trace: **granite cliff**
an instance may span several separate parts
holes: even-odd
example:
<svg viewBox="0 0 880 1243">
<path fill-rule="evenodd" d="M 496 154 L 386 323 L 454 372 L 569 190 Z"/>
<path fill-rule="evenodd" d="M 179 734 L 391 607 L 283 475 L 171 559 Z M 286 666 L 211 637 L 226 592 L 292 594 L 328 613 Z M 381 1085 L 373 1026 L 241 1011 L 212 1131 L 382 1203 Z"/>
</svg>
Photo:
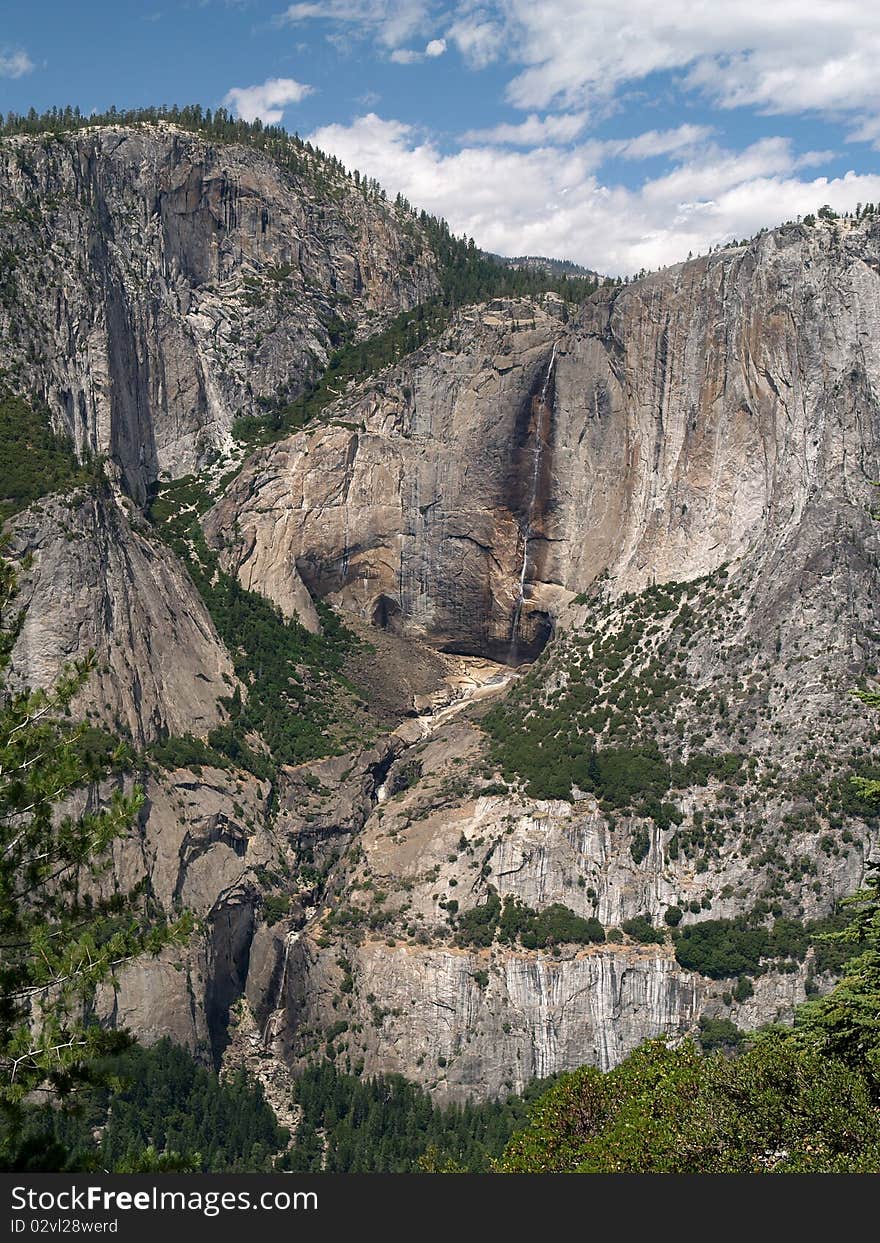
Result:
<svg viewBox="0 0 880 1243">
<path fill-rule="evenodd" d="M 132 737 L 149 797 L 136 834 L 118 848 L 114 884 L 145 876 L 160 908 L 190 907 L 204 922 L 183 963 L 138 966 L 102 999 L 103 1014 L 151 1039 L 165 1031 L 215 1057 L 294 1067 L 319 1051 L 345 1065 L 404 1072 L 443 1096 L 496 1093 L 587 1060 L 610 1066 L 648 1035 L 692 1032 L 702 1016 L 729 1017 L 745 1028 L 782 1016 L 830 977 L 813 933 L 876 858 L 876 819 L 852 794 L 848 776 L 866 769 L 877 733 L 848 691 L 876 677 L 878 540 L 872 512 L 880 462 L 880 227 L 873 218 L 791 226 L 597 295 L 576 309 L 557 296 L 501 297 L 459 309 L 439 336 L 347 391 L 302 430 L 245 456 L 231 445 L 233 416 L 303 385 L 326 360 L 334 316 L 364 335 L 436 291 L 439 268 L 414 219 L 346 183 L 323 203 L 315 177 L 283 175 L 261 154 L 157 127 L 0 142 L 0 233 L 16 254 L 14 287 L 0 311 L 1 366 L 18 388 L 41 397 L 79 446 L 110 457 L 104 488 L 38 503 L 11 524 L 27 613 L 13 663 L 19 681 L 44 682 L 77 650 L 96 648 L 100 670 L 85 706 L 95 720 Z M 324 755 L 274 757 L 252 731 L 246 742 L 267 764 L 252 773 L 217 748 L 179 763 L 154 758 L 163 739 L 210 739 L 261 686 L 197 588 L 222 576 L 270 600 L 316 638 L 328 625 L 327 605 L 355 632 L 340 676 L 357 689 L 358 743 L 328 737 Z M 186 496 L 165 485 L 160 494 L 189 526 L 175 544 L 141 510 L 162 474 L 198 476 Z M 693 927 L 735 949 L 743 920 L 768 938 L 759 960 L 726 958 L 687 939 Z"/>
<path fill-rule="evenodd" d="M 219 145 L 167 124 L 136 127 L 97 127 L 69 134 L 9 137 L 0 144 L 0 249 L 6 270 L 0 313 L 4 372 L 47 401 L 57 425 L 65 427 L 81 452 L 108 453 L 130 494 L 141 501 L 150 482 L 193 472 L 229 445 L 233 420 L 258 410 L 260 401 L 296 395 L 326 364 L 333 333 L 343 319 L 364 336 L 438 290 L 436 263 L 415 223 L 379 198 L 367 198 L 342 174 L 303 150 L 293 171 L 245 145 Z"/>
</svg>

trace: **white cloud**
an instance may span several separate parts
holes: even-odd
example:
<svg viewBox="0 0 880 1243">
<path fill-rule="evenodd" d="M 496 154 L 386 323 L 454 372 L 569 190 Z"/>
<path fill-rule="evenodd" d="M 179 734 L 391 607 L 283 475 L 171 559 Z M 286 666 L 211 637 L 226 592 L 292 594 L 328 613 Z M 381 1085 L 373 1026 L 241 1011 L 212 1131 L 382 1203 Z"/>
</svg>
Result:
<svg viewBox="0 0 880 1243">
<path fill-rule="evenodd" d="M 798 174 L 805 165 L 785 138 L 765 138 L 736 153 L 703 142 L 699 127 L 683 127 L 623 140 L 639 158 L 654 152 L 681 151 L 681 161 L 674 169 L 635 188 L 603 184 L 595 172 L 607 153 L 600 142 L 567 149 L 547 146 L 525 152 L 477 144 L 446 155 L 409 125 L 369 113 L 348 126 L 331 124 L 310 135 L 315 144 L 375 177 L 393 194 L 400 190 L 413 203 L 446 217 L 455 231 L 474 236 L 480 246 L 506 254 L 539 253 L 567 257 L 605 272 L 622 274 L 672 263 L 721 241 L 753 234 L 757 229 L 813 210 L 826 201 L 838 210 L 852 208 L 858 200 L 880 200 L 880 175 L 806 179 Z"/>
<path fill-rule="evenodd" d="M 0 77 L 9 77 L 15 79 L 19 78 L 33 71 L 35 65 L 25 51 L 19 50 L 11 51 L 5 50 L 0 53 Z"/>
<path fill-rule="evenodd" d="M 477 69 L 501 59 L 515 67 L 508 89 L 509 102 L 525 110 L 581 111 L 606 106 L 624 86 L 659 72 L 675 72 L 680 88 L 701 94 L 722 108 L 750 106 L 772 114 L 812 111 L 870 119 L 880 117 L 880 5 L 858 0 L 663 0 L 490 0 L 313 0 L 291 4 L 276 20 L 288 26 L 318 20 L 346 28 L 351 36 L 372 38 L 403 64 L 441 53 L 430 49 L 454 45 L 468 64 Z M 431 37 L 423 53 L 411 49 L 418 36 Z"/>
<path fill-rule="evenodd" d="M 569 114 L 551 115 L 542 119 L 536 114 L 530 114 L 525 121 L 514 124 L 501 124 L 490 128 L 470 130 L 461 136 L 464 142 L 484 142 L 518 146 L 532 146 L 550 143 L 567 143 L 578 137 L 588 123 L 589 114 L 582 112 Z"/>
<path fill-rule="evenodd" d="M 489 17 L 482 9 L 475 12 L 464 12 L 451 24 L 447 36 L 453 41 L 468 64 L 477 69 L 484 68 L 498 57 L 504 44 L 505 32 L 503 22 Z M 463 10 L 468 6 L 460 6 Z"/>
<path fill-rule="evenodd" d="M 467 0 L 449 5 L 430 0 L 310 0 L 292 4 L 274 20 L 283 27 L 318 21 L 344 28 L 351 37 L 372 39 L 390 54 L 390 59 L 396 63 L 407 64 L 442 55 L 453 42 L 470 65 L 477 68 L 483 67 L 496 57 L 504 37 L 504 21 Z M 420 36 L 430 36 L 422 52 L 407 45 Z M 447 26 L 445 37 L 439 37 L 432 32 Z"/>
<path fill-rule="evenodd" d="M 461 134 L 459 151 L 445 152 L 414 128 L 370 114 L 349 125 L 329 125 L 314 140 L 419 205 L 446 216 L 456 230 L 475 236 L 480 245 L 510 253 L 553 252 L 615 273 L 656 266 L 829 202 L 837 209 L 880 196 L 877 177 L 852 173 L 830 180 L 812 175 L 833 153 L 818 150 L 797 155 L 786 137 L 761 138 L 737 152 L 718 146 L 723 124 L 685 123 L 624 138 L 590 138 L 589 125 L 623 108 L 635 88 L 666 93 L 684 109 L 695 103 L 721 109 L 742 108 L 774 115 L 816 113 L 846 124 L 851 140 L 880 146 L 880 5 L 861 0 L 635 0 L 373 0 L 313 0 L 291 4 L 279 20 L 290 26 L 320 20 L 330 26 L 327 38 L 370 39 L 384 56 L 399 64 L 416 64 L 454 49 L 473 70 L 497 63 L 507 72 L 506 98 L 523 119 Z M 667 167 L 635 187 L 615 184 L 601 169 L 612 160 L 637 161 L 662 157 Z"/>
<path fill-rule="evenodd" d="M 583 132 L 589 121 L 589 114 L 583 112 L 552 115 L 541 118 L 536 114 L 530 114 L 525 121 L 515 124 L 502 124 L 486 129 L 471 130 L 462 135 L 462 142 L 470 142 L 531 147 L 547 144 L 565 145 L 571 142 Z M 593 152 L 597 164 L 610 157 L 637 160 L 679 152 L 706 142 L 713 131 L 708 126 L 684 124 L 676 128 L 662 131 L 649 131 L 632 138 L 613 140 L 596 140 L 589 143 L 589 150 Z"/>
<path fill-rule="evenodd" d="M 692 148 L 706 141 L 712 133 L 711 127 L 689 124 L 684 124 L 676 128 L 663 131 L 649 131 L 630 139 L 606 141 L 602 144 L 607 154 L 630 160 L 638 160 L 678 152 Z"/>
<path fill-rule="evenodd" d="M 371 35 L 385 48 L 396 49 L 426 29 L 432 5 L 431 0 L 323 0 L 319 3 L 292 3 L 276 20 L 279 25 L 295 25 L 314 20 L 319 20 L 344 25 L 358 34 Z"/>
<path fill-rule="evenodd" d="M 847 142 L 862 142 L 870 144 L 874 150 L 880 151 L 880 114 L 869 118 L 862 118 L 852 129 L 847 138 Z"/>
<path fill-rule="evenodd" d="M 423 53 L 413 49 L 399 48 L 392 51 L 389 58 L 392 62 L 400 64 L 411 64 L 420 62 L 427 58 L 436 58 L 442 55 L 446 49 L 446 41 L 442 39 L 432 39 L 426 46 Z"/>
<path fill-rule="evenodd" d="M 258 118 L 266 124 L 277 124 L 282 121 L 285 106 L 299 102 L 315 89 L 307 84 L 300 83 L 293 79 L 283 78 L 267 79 L 264 83 L 242 88 L 236 87 L 230 89 L 223 100 L 224 105 L 232 108 L 237 116 L 246 121 L 254 121 Z"/>
<path fill-rule="evenodd" d="M 509 59 L 523 67 L 508 87 L 509 100 L 522 108 L 581 107 L 609 97 L 622 85 L 661 71 L 679 71 L 684 86 L 703 92 L 722 107 L 753 106 L 772 113 L 873 111 L 880 107 L 880 78 L 875 71 L 880 51 L 880 6 L 857 0 L 728 0 L 725 4 L 696 0 L 628 0 L 625 5 L 607 0 L 505 0 L 494 5 L 494 24 L 502 23 Z"/>
</svg>

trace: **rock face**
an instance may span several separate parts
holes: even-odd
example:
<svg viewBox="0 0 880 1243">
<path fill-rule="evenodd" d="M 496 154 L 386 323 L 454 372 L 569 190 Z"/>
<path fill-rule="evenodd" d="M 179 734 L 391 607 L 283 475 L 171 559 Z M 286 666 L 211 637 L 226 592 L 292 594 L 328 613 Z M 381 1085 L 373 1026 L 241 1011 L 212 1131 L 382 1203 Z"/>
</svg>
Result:
<svg viewBox="0 0 880 1243">
<path fill-rule="evenodd" d="M 205 522 L 210 541 L 232 543 L 225 556 L 245 584 L 260 586 L 283 608 L 297 608 L 291 592 L 277 576 L 278 565 L 315 593 L 387 630 L 425 639 L 450 652 L 525 659 L 539 651 L 549 634 L 549 615 L 536 586 L 543 575 L 550 517 L 552 413 L 555 376 L 554 346 L 563 331 L 557 299 L 544 305 L 502 302 L 462 312 L 436 345 L 422 349 L 364 393 L 334 407 L 336 418 L 256 454 Z M 531 596 L 515 628 L 525 558 Z"/>
<path fill-rule="evenodd" d="M 378 638 L 347 670 L 376 699 L 375 731 L 358 752 L 279 770 L 272 785 L 231 769 L 144 771 L 149 799 L 136 834 L 118 847 L 113 884 L 146 879 L 162 910 L 190 907 L 206 924 L 182 962 L 139 963 L 101 998 L 102 1014 L 150 1039 L 167 1032 L 219 1060 L 233 1010 L 242 1048 L 275 1054 L 294 1070 L 319 1050 L 346 1066 L 403 1072 L 448 1099 L 499 1093 L 588 1060 L 608 1067 L 647 1036 L 686 1034 L 707 1014 L 750 1026 L 789 1015 L 816 980 L 814 952 L 765 962 L 751 985 L 681 967 L 670 939 L 641 945 L 629 921 L 644 916 L 657 929 L 749 913 L 807 921 L 827 915 L 877 857 L 876 827 L 847 780 L 880 737 L 848 690 L 876 676 L 880 655 L 874 482 L 880 475 L 880 226 L 872 220 L 791 227 L 596 296 L 574 315 L 557 299 L 503 300 L 459 311 L 443 335 L 341 398 L 306 429 L 252 455 L 202 521 L 223 567 L 316 630 L 318 596 Z M 0 142 L 0 246 L 17 230 L 14 298 L 0 306 L 3 367 L 13 373 L 30 357 L 34 382 L 81 447 L 107 452 L 126 490 L 45 502 L 15 520 L 13 552 L 34 555 L 21 577 L 25 620 L 12 665 L 18 682 L 49 682 L 64 661 L 94 646 L 100 670 L 85 707 L 145 747 L 166 733 L 207 736 L 233 686 L 232 665 L 185 570 L 145 526 L 136 508 L 157 476 L 195 471 L 226 441 L 234 414 L 295 391 L 325 363 L 333 318 L 347 318 L 362 335 L 436 290 L 435 266 L 412 219 L 344 183 L 323 198 L 312 163 L 286 173 L 256 152 L 151 127 Z M 468 942 L 464 914 L 506 898 L 540 912 L 557 903 L 617 934 L 605 943 L 528 948 L 513 936 Z M 591 784 L 588 750 L 641 749 L 669 771 L 649 800 Z"/>
<path fill-rule="evenodd" d="M 437 290 L 436 265 L 416 225 L 380 199 L 365 198 L 346 177 L 303 152 L 292 172 L 250 147 L 221 146 L 163 124 L 129 129 L 106 127 L 43 139 L 22 137 L 0 140 L 0 252 L 13 258 L 0 310 L 5 369 L 28 393 L 36 389 L 82 452 L 110 453 L 132 495 L 141 500 L 146 486 L 161 475 L 175 477 L 194 471 L 227 444 L 234 417 L 256 412 L 259 399 L 295 396 L 326 363 L 331 327 L 340 320 L 352 322 L 363 335 Z"/>
<path fill-rule="evenodd" d="M 267 824 L 268 786 L 246 775 L 206 767 L 196 772 L 184 769 L 142 774 L 145 802 L 136 833 L 114 846 L 114 866 L 110 885 L 129 889 L 146 878 L 153 902 L 171 919 L 184 908 L 203 923 L 203 931 L 193 936 L 185 951 L 167 950 L 158 960 L 142 959 L 121 971 L 118 984 L 102 986 L 97 1009 L 105 1020 L 129 1028 L 148 1044 L 167 1035 L 206 1058 L 219 1057 L 224 1048 L 230 1008 L 244 992 L 261 899 L 260 871 L 278 860 L 280 847 Z"/>
<path fill-rule="evenodd" d="M 532 1080 L 588 1063 L 609 1069 L 650 1036 L 676 1036 L 694 1026 L 706 997 L 705 981 L 681 971 L 670 957 L 607 950 L 553 958 L 546 955 L 468 953 L 367 941 L 354 950 L 350 960 L 359 989 L 381 1000 L 375 1012 L 363 1007 L 367 1033 L 360 1045 L 346 1035 L 341 1040 L 365 1062 L 366 1072 L 415 1074 L 442 1100 L 521 1090 Z M 340 984 L 329 953 L 299 943 L 288 1004 L 304 1025 L 325 1026 L 333 989 Z"/>
<path fill-rule="evenodd" d="M 588 306 L 558 358 L 556 418 L 558 462 L 572 461 L 572 470 L 554 474 L 556 524 L 550 575 L 579 588 L 605 570 L 628 586 L 695 577 L 743 556 L 791 540 L 822 511 L 861 515 L 877 459 L 879 358 L 873 344 L 880 315 L 880 233 L 876 225 L 844 226 L 814 230 L 791 226 L 763 235 L 749 246 L 680 265 Z"/>
<path fill-rule="evenodd" d="M 97 668 L 81 694 L 81 707 L 143 747 L 168 734 L 192 733 L 203 736 L 225 717 L 217 698 L 230 694 L 235 685 L 231 661 L 186 571 L 143 522 L 138 530 L 131 525 L 129 507 L 108 489 L 102 497 L 80 494 L 65 501 L 50 499 L 15 519 L 9 551 L 32 559 L 20 577 L 17 603 L 24 611 L 24 621 L 14 649 L 11 673 L 13 683 L 46 687 L 54 681 L 63 665 L 94 650 Z"/>
<path fill-rule="evenodd" d="M 249 584 L 265 580 L 274 599 L 292 607 L 267 565 L 295 567 L 309 589 L 384 625 L 462 650 L 505 658 L 518 602 L 526 533 L 530 531 L 521 655 L 533 654 L 547 636 L 548 614 L 605 572 L 623 589 L 656 581 L 691 579 L 745 556 L 803 542 L 805 528 L 849 518 L 867 539 L 869 484 L 876 474 L 878 357 L 871 344 L 880 316 L 880 237 L 877 226 L 833 229 L 791 227 L 761 236 L 754 244 L 684 264 L 592 300 L 570 326 L 528 304 L 502 303 L 464 312 L 437 345 L 416 353 L 361 396 L 339 402 L 330 425 L 302 433 L 256 456 L 208 521 L 208 534 L 218 540 L 239 525 L 238 571 Z"/>
<path fill-rule="evenodd" d="M 685 925 L 707 918 L 732 918 L 775 889 L 773 866 L 748 854 L 756 825 L 749 792 L 720 851 L 695 868 L 693 856 L 672 851 L 674 834 L 725 812 L 721 782 L 713 782 L 682 797 L 683 824 L 665 830 L 647 821 L 650 839 L 644 857 L 635 859 L 630 848 L 638 817 L 609 815 L 589 796 L 571 803 L 491 793 L 475 798 L 470 792 L 487 785 L 485 737 L 472 718 L 474 700 L 463 699 L 455 716 L 445 709 L 398 728 L 391 761 L 351 850 L 342 857 L 327 896 L 284 955 L 270 1044 L 278 1056 L 298 1066 L 322 1046 L 323 1032 L 347 1024 L 332 1046 L 342 1065 L 363 1065 L 366 1073 L 397 1072 L 416 1077 L 444 1099 L 519 1089 L 530 1079 L 589 1062 L 608 1067 L 647 1037 L 693 1032 L 701 1015 L 730 1018 L 744 1029 L 791 1018 L 795 1006 L 806 999 L 812 959 L 758 976 L 752 994 L 731 998 L 735 979 L 709 979 L 679 967 L 668 945 L 605 944 L 540 951 L 497 941 L 487 948 L 461 946 L 454 935 L 459 913 L 511 897 L 539 912 L 558 902 L 585 919 L 595 915 L 608 930 L 641 915 L 662 930 L 666 909 L 681 903 Z M 823 857 L 822 885 L 816 892 L 803 876 L 797 895 L 806 918 L 824 914 L 835 896 L 859 886 L 873 837 L 855 822 L 851 848 L 825 853 L 820 845 L 828 823 L 781 829 L 794 804 L 774 795 L 760 835 L 768 848 L 785 832 L 786 854 L 793 861 Z M 314 830 L 311 812 L 305 825 L 287 822 L 293 843 Z M 259 997 L 248 985 L 252 1008 Z"/>
<path fill-rule="evenodd" d="M 877 848 L 865 820 L 838 814 L 848 765 L 873 727 L 846 692 L 876 668 L 878 539 L 869 512 L 878 463 L 878 359 L 869 339 L 880 310 L 877 229 L 787 229 L 594 300 L 571 325 L 507 303 L 462 318 L 441 341 L 333 412 L 339 423 L 294 438 L 256 456 L 206 522 L 210 539 L 240 529 L 240 573 L 268 558 L 283 529 L 282 556 L 314 590 L 396 632 L 508 659 L 525 532 L 542 547 L 529 558 L 523 613 L 547 610 L 559 629 L 522 712 L 551 712 L 599 659 L 599 643 L 620 639 L 615 659 L 636 686 L 665 676 L 664 690 L 628 717 L 633 736 L 659 742 L 672 758 L 738 749 L 750 760 L 738 787 L 714 778 L 676 794 L 671 825 L 631 811 L 612 816 L 574 788 L 569 802 L 473 795 L 492 783 L 483 732 L 462 722 L 412 746 L 388 774 L 416 764 L 416 776 L 368 819 L 330 907 L 295 944 L 278 1054 L 297 1060 L 315 1047 L 316 1033 L 345 1020 L 351 1033 L 336 1039 L 336 1054 L 373 1070 L 406 1069 L 444 1095 L 490 1090 L 588 1059 L 605 1065 L 648 1034 L 686 1031 L 701 1012 L 728 1016 L 746 1026 L 789 1016 L 804 993 L 811 967 L 760 976 L 752 996 L 731 1000 L 731 981 L 693 978 L 660 949 L 627 947 L 550 955 L 501 946 L 475 953 L 450 944 L 449 902 L 478 907 L 492 890 L 541 910 L 555 901 L 610 928 L 642 914 L 661 927 L 668 907 L 684 909 L 683 923 L 735 917 L 762 901 L 777 912 L 815 919 L 858 885 Z M 650 617 L 641 589 L 666 579 L 695 582 L 686 612 Z M 522 429 L 531 469 L 542 451 L 531 524 L 522 491 L 509 493 L 517 425 Z M 451 346 L 466 341 L 454 364 L 465 383 L 449 386 Z M 840 793 L 816 783 L 817 770 L 840 774 Z M 384 941 L 345 928 L 384 927 Z M 610 712 L 623 689 L 609 675 Z M 339 1003 L 345 970 L 353 982 Z"/>
</svg>

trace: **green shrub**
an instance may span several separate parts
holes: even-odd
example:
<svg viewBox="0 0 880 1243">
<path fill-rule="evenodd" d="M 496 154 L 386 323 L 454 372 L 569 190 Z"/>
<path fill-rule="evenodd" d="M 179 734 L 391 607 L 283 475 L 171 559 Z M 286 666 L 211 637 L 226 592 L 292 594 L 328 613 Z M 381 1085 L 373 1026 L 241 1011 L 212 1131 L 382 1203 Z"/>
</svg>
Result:
<svg viewBox="0 0 880 1243">
<path fill-rule="evenodd" d="M 622 922 L 621 929 L 626 935 L 641 943 L 648 944 L 662 944 L 665 940 L 665 933 L 661 930 L 654 928 L 649 917 L 645 915 L 639 915 L 631 919 Z"/>
<path fill-rule="evenodd" d="M 754 990 L 751 978 L 746 975 L 740 975 L 736 985 L 732 991 L 732 998 L 739 1003 L 744 1002 L 753 996 Z"/>
<path fill-rule="evenodd" d="M 596 918 L 583 918 L 562 904 L 552 904 L 538 913 L 514 897 L 505 897 L 503 907 L 494 889 L 485 904 L 464 912 L 459 916 L 456 942 L 460 945 L 490 946 L 497 935 L 500 941 L 512 944 L 518 941 L 526 948 L 533 949 L 562 944 L 581 944 L 600 943 L 605 940 L 605 931 Z"/>
<path fill-rule="evenodd" d="M 732 1059 L 720 1051 L 704 1052 L 688 1041 L 673 1050 L 660 1041 L 646 1043 L 606 1074 L 590 1066 L 563 1076 L 533 1107 L 528 1127 L 518 1131 L 506 1149 L 499 1167 L 506 1173 L 715 1174 L 874 1172 L 880 1161 L 880 1118 L 865 1075 L 815 1047 L 803 1047 L 782 1034 L 761 1037 L 742 1055 Z"/>
<path fill-rule="evenodd" d="M 728 1018 L 711 1018 L 704 1015 L 699 1019 L 699 1042 L 703 1050 L 708 1052 L 719 1049 L 729 1053 L 737 1049 L 744 1037 L 744 1033 Z"/>
<path fill-rule="evenodd" d="M 494 940 L 499 916 L 501 912 L 501 901 L 495 890 L 490 890 L 486 902 L 481 905 L 462 912 L 458 915 L 456 943 L 463 946 L 489 947 Z"/>
<path fill-rule="evenodd" d="M 723 978 L 759 972 L 762 960 L 770 955 L 771 947 L 769 932 L 765 927 L 751 925 L 745 916 L 734 920 L 707 920 L 683 927 L 677 934 L 675 942 L 675 955 L 681 966 L 712 978 Z"/>
<path fill-rule="evenodd" d="M 650 833 L 647 826 L 641 825 L 634 830 L 629 847 L 631 856 L 634 862 L 638 864 L 648 855 L 650 848 Z"/>
<path fill-rule="evenodd" d="M 769 911 L 767 901 L 756 905 L 751 912 L 733 919 L 705 920 L 679 929 L 675 936 L 676 958 L 682 966 L 713 978 L 725 978 L 734 976 L 757 975 L 775 965 L 776 969 L 789 970 L 804 959 L 810 946 L 816 945 L 817 970 L 838 968 L 846 959 L 849 951 L 838 942 L 824 942 L 824 936 L 840 925 L 840 917 L 804 924 L 791 918 L 779 917 L 768 928 L 763 921 Z"/>
<path fill-rule="evenodd" d="M 577 915 L 564 905 L 556 903 L 535 914 L 530 928 L 523 931 L 520 937 L 522 944 L 528 948 L 541 948 L 555 944 L 579 944 L 602 943 L 605 939 L 604 929 L 595 917 L 584 918 Z"/>
<path fill-rule="evenodd" d="M 224 769 L 230 766 L 229 757 L 194 736 L 189 734 L 180 736 L 172 736 L 155 743 L 149 752 L 159 765 L 168 769 L 200 769 L 203 765 Z"/>
<path fill-rule="evenodd" d="M 0 387 L 0 523 L 45 495 L 55 493 L 68 494 L 76 488 L 92 483 L 96 476 L 89 469 L 78 465 L 70 441 L 52 432 L 48 411 L 34 408 L 21 398 L 7 394 Z"/>
<path fill-rule="evenodd" d="M 263 898 L 263 914 L 266 923 L 271 926 L 289 914 L 290 908 L 290 898 L 283 895 L 270 894 Z"/>
</svg>

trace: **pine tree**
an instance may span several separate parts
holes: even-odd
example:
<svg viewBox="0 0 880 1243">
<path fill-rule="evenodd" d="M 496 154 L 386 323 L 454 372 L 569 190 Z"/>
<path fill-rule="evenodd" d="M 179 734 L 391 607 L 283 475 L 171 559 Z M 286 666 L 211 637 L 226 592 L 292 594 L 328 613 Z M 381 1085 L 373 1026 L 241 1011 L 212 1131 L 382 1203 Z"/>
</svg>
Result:
<svg viewBox="0 0 880 1243">
<path fill-rule="evenodd" d="M 802 1006 L 796 1017 L 797 1030 L 819 1046 L 827 1056 L 839 1058 L 866 1076 L 872 1084 L 875 1096 L 880 1098 L 880 870 L 874 870 L 867 878 L 863 890 L 843 900 L 841 906 L 853 908 L 852 919 L 842 931 L 827 934 L 824 939 L 851 947 L 855 955 L 847 962 L 842 979 L 829 993 Z"/>
<path fill-rule="evenodd" d="M 126 758 L 125 748 L 102 735 L 103 745 L 95 745 L 95 730 L 71 718 L 71 703 L 95 666 L 94 654 L 67 668 L 49 691 L 9 691 L 1 682 L 22 617 L 14 611 L 15 577 L 11 565 L 0 558 L 0 1123 L 14 1137 L 25 1098 L 57 1099 L 93 1076 L 97 1058 L 121 1043 L 120 1035 L 103 1030 L 89 1013 L 96 986 L 125 964 L 185 938 L 190 926 L 186 916 L 171 925 L 153 921 L 138 890 L 105 898 L 94 896 L 95 880 L 106 865 L 111 844 L 128 829 L 144 798 L 137 786 L 129 795 L 117 789 L 96 808 L 98 784 L 120 769 Z M 14 1139 L 1 1156 L 14 1160 Z"/>
</svg>

